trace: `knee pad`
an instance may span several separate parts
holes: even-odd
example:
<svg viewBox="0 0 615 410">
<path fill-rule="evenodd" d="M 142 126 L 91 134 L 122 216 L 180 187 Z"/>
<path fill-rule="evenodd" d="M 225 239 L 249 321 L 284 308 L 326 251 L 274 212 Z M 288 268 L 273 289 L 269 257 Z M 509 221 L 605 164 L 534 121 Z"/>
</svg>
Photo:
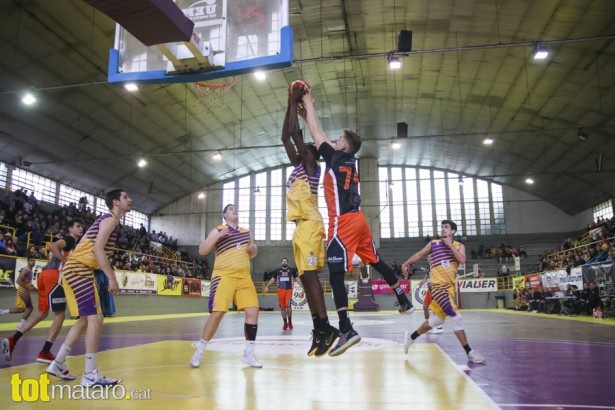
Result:
<svg viewBox="0 0 615 410">
<path fill-rule="evenodd" d="M 432 312 L 429 317 L 428 322 L 429 326 L 433 328 L 437 327 L 443 324 L 444 323 L 444 319 L 442 319 L 436 315 Z"/>
<path fill-rule="evenodd" d="M 460 331 L 464 330 L 462 323 L 462 318 L 461 314 L 458 314 L 452 318 L 454 325 L 454 331 Z"/>
</svg>

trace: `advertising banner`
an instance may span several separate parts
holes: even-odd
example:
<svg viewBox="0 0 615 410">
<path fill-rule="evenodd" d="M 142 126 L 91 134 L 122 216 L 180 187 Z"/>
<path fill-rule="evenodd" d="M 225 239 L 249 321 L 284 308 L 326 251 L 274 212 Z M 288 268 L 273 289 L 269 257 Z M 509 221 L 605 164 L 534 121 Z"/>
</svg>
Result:
<svg viewBox="0 0 615 410">
<path fill-rule="evenodd" d="M 115 273 L 120 288 L 118 293 L 125 294 L 157 294 L 157 275 L 149 273 L 127 271 L 121 270 L 116 270 Z"/>
<path fill-rule="evenodd" d="M 481 279 L 466 279 L 458 280 L 458 285 L 459 291 L 463 293 L 468 292 L 497 292 L 497 282 L 496 278 L 485 278 Z"/>
<path fill-rule="evenodd" d="M 211 282 L 209 281 L 201 280 L 201 296 L 209 298 L 210 294 L 210 288 Z"/>
<path fill-rule="evenodd" d="M 14 281 L 16 258 L 0 257 L 0 287 L 8 288 L 9 287 L 15 287 Z"/>
<path fill-rule="evenodd" d="M 201 297 L 201 280 L 197 279 L 189 278 L 182 278 L 182 296 L 197 297 Z"/>
<path fill-rule="evenodd" d="M 308 305 L 307 300 L 304 289 L 297 283 L 295 283 L 293 288 L 293 292 L 292 297 L 290 303 L 293 310 L 310 310 Z"/>
<path fill-rule="evenodd" d="M 372 280 L 372 290 L 374 294 L 393 294 L 394 292 L 389 286 L 385 280 Z M 405 293 L 410 293 L 410 287 L 409 282 L 407 279 L 399 280 L 400 285 Z"/>
<path fill-rule="evenodd" d="M 157 293 L 160 295 L 169 295 L 180 296 L 182 292 L 182 277 L 175 277 L 171 275 L 157 275 Z"/>
</svg>

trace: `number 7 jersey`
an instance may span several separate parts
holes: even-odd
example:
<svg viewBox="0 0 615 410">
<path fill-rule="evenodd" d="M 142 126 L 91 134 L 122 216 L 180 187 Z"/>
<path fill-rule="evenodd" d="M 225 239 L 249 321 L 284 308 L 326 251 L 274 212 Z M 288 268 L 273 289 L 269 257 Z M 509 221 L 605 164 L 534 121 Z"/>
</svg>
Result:
<svg viewBox="0 0 615 410">
<path fill-rule="evenodd" d="M 355 156 L 344 152 L 335 150 L 331 145 L 324 143 L 320 145 L 319 150 L 326 163 L 326 168 L 323 182 L 325 191 L 325 199 L 327 206 L 329 221 L 331 222 L 338 216 L 351 212 L 359 211 L 360 206 L 359 183 L 359 178 L 356 163 L 357 160 Z"/>
</svg>

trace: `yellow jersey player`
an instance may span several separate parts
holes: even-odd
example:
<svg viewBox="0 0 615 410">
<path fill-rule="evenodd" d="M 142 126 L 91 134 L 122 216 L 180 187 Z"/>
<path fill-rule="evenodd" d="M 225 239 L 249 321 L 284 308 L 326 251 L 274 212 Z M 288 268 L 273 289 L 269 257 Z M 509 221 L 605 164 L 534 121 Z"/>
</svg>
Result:
<svg viewBox="0 0 615 410">
<path fill-rule="evenodd" d="M 446 317 L 451 317 L 454 323 L 454 332 L 465 351 L 469 360 L 475 363 L 485 363 L 485 358 L 469 346 L 462 322 L 462 318 L 454 300 L 456 276 L 459 265 L 466 262 L 465 246 L 454 240 L 454 236 L 457 231 L 457 225 L 452 221 L 444 219 L 441 223 L 441 232 L 440 239 L 432 240 L 421 250 L 410 257 L 407 261 L 402 264 L 402 272 L 407 279 L 410 266 L 425 256 L 429 256 L 432 300 L 430 306 L 432 311 L 428 319 L 413 333 L 405 332 L 404 351 L 408 354 L 409 347 L 419 336 L 438 326 L 442 325 Z"/>
</svg>

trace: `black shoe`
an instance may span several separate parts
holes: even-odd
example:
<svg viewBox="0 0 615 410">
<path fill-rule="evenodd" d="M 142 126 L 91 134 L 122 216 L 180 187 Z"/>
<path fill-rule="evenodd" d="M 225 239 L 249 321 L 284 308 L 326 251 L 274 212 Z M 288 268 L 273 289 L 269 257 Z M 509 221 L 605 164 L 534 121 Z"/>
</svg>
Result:
<svg viewBox="0 0 615 410">
<path fill-rule="evenodd" d="M 400 314 L 408 314 L 412 313 L 417 309 L 410 303 L 412 302 L 407 302 L 409 303 L 406 303 L 402 306 L 400 306 L 399 311 Z"/>
<path fill-rule="evenodd" d="M 320 357 L 327 354 L 332 348 L 335 341 L 340 334 L 339 330 L 331 326 L 325 331 L 320 331 L 318 337 L 320 340 L 315 355 L 316 357 Z"/>
<path fill-rule="evenodd" d="M 310 350 L 308 351 L 307 356 L 312 356 L 315 354 L 319 344 L 320 344 L 320 339 L 319 334 L 316 330 L 312 330 L 312 344 Z"/>
<path fill-rule="evenodd" d="M 342 354 L 351 347 L 360 342 L 361 337 L 352 327 L 350 330 L 344 333 L 340 334 L 338 344 L 330 351 L 329 356 L 338 356 Z"/>
</svg>

